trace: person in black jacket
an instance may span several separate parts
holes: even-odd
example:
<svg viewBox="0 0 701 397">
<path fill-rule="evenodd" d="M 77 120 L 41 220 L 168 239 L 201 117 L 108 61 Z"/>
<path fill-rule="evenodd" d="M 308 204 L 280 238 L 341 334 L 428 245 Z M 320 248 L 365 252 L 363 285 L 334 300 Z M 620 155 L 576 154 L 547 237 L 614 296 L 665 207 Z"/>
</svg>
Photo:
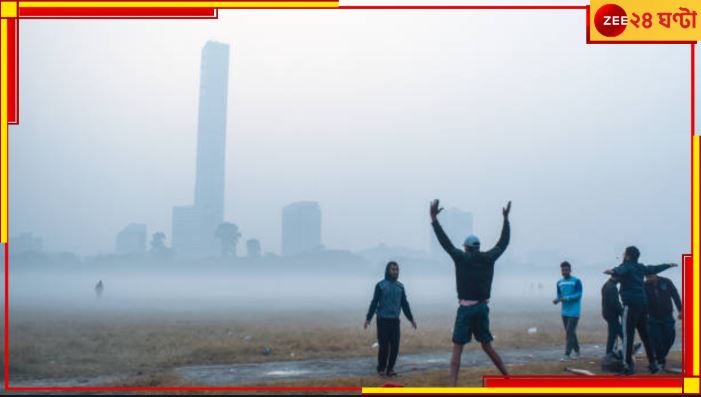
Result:
<svg viewBox="0 0 701 397">
<path fill-rule="evenodd" d="M 614 349 L 618 338 L 623 339 L 622 325 L 620 319 L 623 312 L 623 308 L 620 301 L 617 285 L 619 281 L 618 276 L 612 275 L 604 284 L 601 291 L 602 299 L 602 315 L 607 323 L 608 329 L 608 334 L 606 348 L 606 355 L 610 356 L 614 353 Z"/>
<path fill-rule="evenodd" d="M 377 371 L 379 376 L 395 376 L 394 367 L 398 355 L 400 338 L 400 310 L 403 311 L 415 330 L 417 328 L 406 295 L 404 285 L 398 281 L 399 267 L 396 262 L 390 261 L 386 266 L 384 279 L 376 284 L 374 295 L 367 313 L 363 329 L 367 328 L 374 314 L 377 313 L 378 362 Z"/>
<path fill-rule="evenodd" d="M 674 302 L 678 312 L 678 318 L 682 320 L 682 303 L 678 292 L 671 280 L 654 274 L 645 276 L 645 288 L 648 304 L 648 322 L 650 337 L 658 362 L 663 368 L 666 366 L 666 357 L 674 342 L 675 338 L 675 320 L 673 314 L 672 302 Z"/>
<path fill-rule="evenodd" d="M 459 304 L 452 338 L 453 346 L 450 374 L 450 380 L 451 386 L 455 386 L 457 382 L 463 348 L 465 344 L 470 342 L 472 335 L 481 343 L 482 348 L 503 375 L 507 375 L 507 371 L 500 357 L 490 344 L 493 339 L 489 329 L 489 314 L 488 301 L 490 297 L 495 262 L 503 253 L 509 244 L 510 236 L 509 214 L 511 207 L 510 201 L 502 211 L 504 220 L 501 235 L 495 247 L 487 251 L 480 251 L 480 242 L 476 236 L 471 235 L 466 238 L 463 245 L 463 250 L 457 249 L 452 243 L 437 220 L 437 216 L 442 210 L 439 206 L 439 200 L 434 200 L 430 207 L 430 214 L 434 231 L 440 244 L 454 261 Z"/>
<path fill-rule="evenodd" d="M 655 356 L 655 352 L 649 339 L 648 326 L 647 300 L 644 285 L 644 276 L 648 274 L 655 274 L 678 265 L 674 264 L 664 264 L 653 266 L 638 263 L 640 252 L 635 246 L 628 246 L 624 252 L 624 262 L 613 269 L 607 270 L 603 273 L 618 276 L 621 284 L 619 292 L 624 306 L 623 316 L 624 368 L 621 374 L 630 375 L 635 373 L 633 358 L 633 349 L 634 333 L 636 329 L 644 345 L 649 365 L 648 367 L 651 373 L 657 373 L 660 369 Z"/>
</svg>

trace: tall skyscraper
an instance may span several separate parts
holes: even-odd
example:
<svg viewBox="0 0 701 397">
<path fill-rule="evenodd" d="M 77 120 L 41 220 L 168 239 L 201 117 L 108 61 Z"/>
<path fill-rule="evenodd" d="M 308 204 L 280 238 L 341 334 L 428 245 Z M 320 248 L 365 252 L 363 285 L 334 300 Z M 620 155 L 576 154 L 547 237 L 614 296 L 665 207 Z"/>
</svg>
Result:
<svg viewBox="0 0 701 397">
<path fill-rule="evenodd" d="M 454 207 L 443 210 L 439 216 L 439 220 L 443 228 L 447 235 L 456 247 L 461 248 L 465 238 L 473 232 L 473 217 L 472 213 L 464 211 Z M 444 250 L 440 245 L 432 229 L 430 229 L 430 250 L 431 256 L 440 258 L 444 254 Z"/>
<path fill-rule="evenodd" d="M 282 213 L 282 255 L 287 256 L 301 254 L 313 251 L 322 248 L 321 241 L 321 211 L 318 202 L 305 202 L 295 202 L 283 208 Z"/>
<path fill-rule="evenodd" d="M 146 252 L 147 226 L 144 224 L 131 223 L 116 235 L 116 253 L 121 255 L 132 254 L 142 254 Z"/>
<path fill-rule="evenodd" d="M 194 205 L 173 207 L 173 231 L 172 240 L 176 255 L 187 257 L 201 257 L 213 255 L 220 251 L 215 236 L 216 227 L 224 220 L 225 152 L 229 59 L 229 45 L 210 41 L 206 43 L 202 51 L 198 119 L 196 172 Z"/>
</svg>

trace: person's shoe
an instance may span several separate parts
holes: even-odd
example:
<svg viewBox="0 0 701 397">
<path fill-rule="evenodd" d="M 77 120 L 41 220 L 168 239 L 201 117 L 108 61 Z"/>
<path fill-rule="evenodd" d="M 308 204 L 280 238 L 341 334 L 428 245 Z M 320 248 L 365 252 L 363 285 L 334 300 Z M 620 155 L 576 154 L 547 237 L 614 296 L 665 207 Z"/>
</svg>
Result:
<svg viewBox="0 0 701 397">
<path fill-rule="evenodd" d="M 660 366 L 656 363 L 658 362 L 653 362 L 649 364 L 648 368 L 651 374 L 654 374 L 660 372 Z"/>
<path fill-rule="evenodd" d="M 377 372 L 378 376 L 382 378 L 386 377 L 386 371 L 382 370 L 378 370 Z"/>
<path fill-rule="evenodd" d="M 580 358 L 581 356 L 579 351 L 575 351 L 574 354 L 573 360 L 574 358 L 575 360 Z"/>
<path fill-rule="evenodd" d="M 396 377 L 397 375 L 397 373 L 395 371 L 391 370 L 387 370 L 386 375 L 388 377 Z"/>
<path fill-rule="evenodd" d="M 635 373 L 635 369 L 631 367 L 626 367 L 618 374 L 620 375 L 627 376 L 634 375 Z"/>
<path fill-rule="evenodd" d="M 571 361 L 572 359 L 570 355 L 568 354 L 564 354 L 560 359 L 561 362 L 566 361 Z"/>
</svg>

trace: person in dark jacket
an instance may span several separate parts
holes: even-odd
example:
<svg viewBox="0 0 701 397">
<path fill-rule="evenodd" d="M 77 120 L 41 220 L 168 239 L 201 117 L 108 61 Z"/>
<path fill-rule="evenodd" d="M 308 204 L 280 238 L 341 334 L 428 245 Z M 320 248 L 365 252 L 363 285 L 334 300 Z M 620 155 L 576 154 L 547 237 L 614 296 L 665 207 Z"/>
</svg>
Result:
<svg viewBox="0 0 701 397">
<path fill-rule="evenodd" d="M 623 339 L 623 333 L 620 319 L 623 312 L 623 307 L 620 301 L 618 289 L 619 278 L 615 275 L 611 275 L 609 279 L 604 284 L 601 290 L 602 302 L 602 315 L 607 324 L 608 332 L 605 355 L 609 356 L 613 355 L 618 338 Z"/>
<path fill-rule="evenodd" d="M 647 300 L 644 285 L 644 275 L 649 274 L 655 274 L 677 265 L 675 264 L 664 264 L 653 266 L 640 264 L 638 260 L 641 252 L 634 246 L 628 246 L 624 252 L 624 262 L 613 269 L 607 270 L 604 274 L 615 275 L 620 278 L 620 288 L 619 293 L 623 303 L 623 333 L 624 369 L 621 374 L 630 375 L 635 373 L 633 358 L 633 350 L 634 332 L 636 328 L 643 343 L 649 363 L 648 367 L 651 373 L 657 373 L 660 369 L 655 356 L 655 352 L 651 344 L 648 333 L 648 325 Z"/>
<path fill-rule="evenodd" d="M 463 250 L 457 249 L 452 243 L 437 220 L 437 216 L 442 210 L 439 206 L 439 200 L 434 200 L 430 207 L 430 214 L 433 228 L 439 242 L 443 248 L 450 256 L 454 262 L 459 305 L 456 318 L 452 340 L 453 346 L 451 362 L 450 377 L 451 386 L 455 386 L 457 382 L 463 348 L 465 344 L 470 342 L 473 335 L 502 374 L 507 375 L 507 371 L 500 357 L 490 344 L 493 339 L 489 329 L 489 312 L 488 301 L 490 297 L 495 262 L 503 253 L 509 244 L 510 236 L 509 214 L 511 206 L 511 202 L 502 210 L 503 218 L 503 225 L 500 238 L 495 246 L 487 251 L 480 251 L 480 242 L 476 236 L 471 235 L 466 238 L 463 245 Z"/>
<path fill-rule="evenodd" d="M 682 319 L 682 303 L 678 292 L 672 281 L 667 278 L 661 277 L 654 274 L 650 274 L 645 276 L 645 288 L 648 305 L 648 322 L 650 337 L 656 356 L 658 362 L 663 369 L 666 365 L 666 357 L 674 342 L 675 338 L 675 320 L 673 314 L 672 302 L 674 302 L 678 312 L 678 318 Z"/>
<path fill-rule="evenodd" d="M 396 262 L 391 261 L 386 266 L 384 279 L 376 284 L 372 301 L 366 316 L 364 326 L 366 330 L 376 312 L 377 314 L 377 337 L 379 346 L 377 371 L 379 376 L 396 376 L 394 369 L 399 350 L 400 334 L 400 309 L 411 323 L 414 329 L 417 329 L 406 295 L 404 285 L 398 281 L 399 267 Z"/>
</svg>

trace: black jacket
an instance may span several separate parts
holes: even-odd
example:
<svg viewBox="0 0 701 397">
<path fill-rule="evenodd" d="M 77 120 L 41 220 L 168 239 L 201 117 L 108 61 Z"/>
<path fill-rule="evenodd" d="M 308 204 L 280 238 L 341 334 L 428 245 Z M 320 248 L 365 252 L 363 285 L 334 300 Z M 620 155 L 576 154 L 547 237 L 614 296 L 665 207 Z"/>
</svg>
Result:
<svg viewBox="0 0 701 397">
<path fill-rule="evenodd" d="M 671 280 L 658 276 L 656 283 L 646 282 L 645 284 L 645 288 L 648 304 L 648 313 L 651 317 L 659 319 L 665 319 L 673 316 L 672 300 L 680 313 L 682 309 L 682 303 L 678 292 Z"/>
<path fill-rule="evenodd" d="M 623 314 L 623 308 L 619 298 L 619 295 L 617 286 L 618 282 L 610 279 L 603 285 L 601 290 L 602 300 L 602 316 L 606 319 L 611 319 Z"/>
<path fill-rule="evenodd" d="M 455 266 L 457 290 L 459 299 L 482 301 L 490 298 L 491 288 L 493 277 L 495 261 L 501 256 L 509 244 L 510 236 L 510 228 L 509 221 L 505 219 L 499 240 L 493 248 L 485 252 L 466 252 L 455 247 L 450 240 L 442 228 L 438 221 L 432 222 L 433 228 L 439 242 L 446 252 L 450 255 L 454 262 Z"/>
</svg>

